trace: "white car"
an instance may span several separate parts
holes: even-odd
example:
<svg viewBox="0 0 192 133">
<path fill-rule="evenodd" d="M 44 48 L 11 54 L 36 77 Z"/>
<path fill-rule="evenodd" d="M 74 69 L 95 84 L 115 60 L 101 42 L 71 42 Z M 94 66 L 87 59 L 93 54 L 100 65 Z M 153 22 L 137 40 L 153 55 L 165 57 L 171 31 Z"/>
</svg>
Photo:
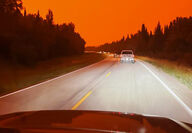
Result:
<svg viewBox="0 0 192 133">
<path fill-rule="evenodd" d="M 130 62 L 135 63 L 134 55 L 132 50 L 122 50 L 120 57 L 120 61 L 121 63 L 126 62 Z"/>
</svg>

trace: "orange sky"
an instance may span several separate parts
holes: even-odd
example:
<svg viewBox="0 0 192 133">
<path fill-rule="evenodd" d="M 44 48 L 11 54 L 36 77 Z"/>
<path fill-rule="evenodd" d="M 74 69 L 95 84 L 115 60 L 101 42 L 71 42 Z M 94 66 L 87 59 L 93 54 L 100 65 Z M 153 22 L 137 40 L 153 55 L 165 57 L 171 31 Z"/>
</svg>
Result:
<svg viewBox="0 0 192 133">
<path fill-rule="evenodd" d="M 37 12 L 38 8 L 40 10 L 40 14 L 44 17 L 50 7 L 54 14 L 54 23 L 73 22 L 76 26 L 76 31 L 80 33 L 82 37 L 87 41 L 87 45 L 98 45 L 107 42 L 120 39 L 124 35 L 125 35 L 137 32 L 138 29 L 140 29 L 142 23 L 145 23 L 149 30 L 153 30 L 159 20 L 162 25 L 167 24 L 177 16 L 188 16 L 192 15 L 192 0 L 23 0 L 24 6 L 26 8 L 28 13 L 32 13 Z"/>
</svg>

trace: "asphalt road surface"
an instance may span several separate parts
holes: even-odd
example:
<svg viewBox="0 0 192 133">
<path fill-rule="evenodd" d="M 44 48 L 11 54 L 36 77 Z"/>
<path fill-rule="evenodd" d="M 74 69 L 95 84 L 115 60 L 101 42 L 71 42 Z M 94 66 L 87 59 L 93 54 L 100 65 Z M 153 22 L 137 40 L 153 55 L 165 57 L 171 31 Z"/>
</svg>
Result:
<svg viewBox="0 0 192 133">
<path fill-rule="evenodd" d="M 151 65 L 145 62 L 137 60 L 135 64 L 127 63 L 120 63 L 118 58 L 113 58 L 109 57 L 103 61 L 73 72 L 59 77 L 34 86 L 21 90 L 17 92 L 0 97 L 0 114 L 5 114 L 15 112 L 35 110 L 88 110 L 111 111 L 134 113 L 166 117 L 185 122 L 192 123 L 192 91 L 187 88 L 177 80 Z"/>
</svg>

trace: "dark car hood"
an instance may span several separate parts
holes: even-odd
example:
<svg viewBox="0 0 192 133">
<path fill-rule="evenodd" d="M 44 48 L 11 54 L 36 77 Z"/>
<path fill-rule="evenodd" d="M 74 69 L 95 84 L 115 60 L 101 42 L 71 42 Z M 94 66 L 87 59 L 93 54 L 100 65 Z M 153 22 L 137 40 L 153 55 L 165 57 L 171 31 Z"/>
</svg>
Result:
<svg viewBox="0 0 192 133">
<path fill-rule="evenodd" d="M 63 111 L 37 111 L 16 113 L 0 116 L 0 133 L 13 133 L 11 132 L 18 133 L 47 133 L 78 132 L 117 132 L 146 133 L 167 133 L 165 132 L 174 133 L 186 133 L 190 132 L 192 125 L 176 122 L 172 120 L 166 118 L 158 117 L 146 116 L 134 114 L 121 113 L 117 112 L 109 112 L 87 111 L 79 111 L 65 110 Z"/>
</svg>

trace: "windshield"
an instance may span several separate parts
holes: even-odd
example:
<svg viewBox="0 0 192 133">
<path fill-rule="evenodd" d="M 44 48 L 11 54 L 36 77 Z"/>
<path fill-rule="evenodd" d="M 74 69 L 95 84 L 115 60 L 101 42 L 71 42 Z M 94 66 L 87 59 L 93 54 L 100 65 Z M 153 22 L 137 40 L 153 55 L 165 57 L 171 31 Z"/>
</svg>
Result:
<svg viewBox="0 0 192 133">
<path fill-rule="evenodd" d="M 142 115 L 156 116 L 192 124 L 192 15 L 191 0 L 174 1 L 160 0 L 162 1 L 142 0 L 131 1 L 125 0 L 53 0 L 0 0 L 0 115 L 8 114 L 18 112 L 46 110 L 62 110 L 79 111 L 77 110 L 116 112 L 121 112 Z"/>
<path fill-rule="evenodd" d="M 130 51 L 123 51 L 122 54 L 134 54 Z"/>
</svg>

